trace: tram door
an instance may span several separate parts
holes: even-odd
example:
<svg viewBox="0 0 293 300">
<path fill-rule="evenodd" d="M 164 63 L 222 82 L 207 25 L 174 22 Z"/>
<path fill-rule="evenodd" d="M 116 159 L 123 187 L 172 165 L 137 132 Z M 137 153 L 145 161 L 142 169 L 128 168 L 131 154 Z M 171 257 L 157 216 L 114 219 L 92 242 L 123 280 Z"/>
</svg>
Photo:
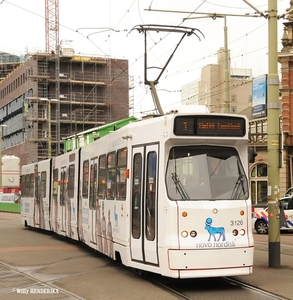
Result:
<svg viewBox="0 0 293 300">
<path fill-rule="evenodd" d="M 95 158 L 91 160 L 90 167 L 90 184 L 89 201 L 90 217 L 89 215 L 90 234 L 91 242 L 95 244 L 96 244 L 96 210 L 97 190 L 97 162 L 98 160 L 99 159 Z"/>
<path fill-rule="evenodd" d="M 132 166 L 132 184 L 131 207 L 132 211 L 131 218 L 131 251 L 132 259 L 148 263 L 158 264 L 157 245 L 157 198 L 158 190 L 157 186 L 158 176 L 158 145 L 149 145 L 144 147 L 133 148 Z"/>
<path fill-rule="evenodd" d="M 40 178 L 40 174 L 38 170 L 38 164 L 36 164 L 34 168 L 34 222 L 36 225 L 40 225 L 40 216 L 41 194 L 40 196 L 41 191 Z"/>
</svg>

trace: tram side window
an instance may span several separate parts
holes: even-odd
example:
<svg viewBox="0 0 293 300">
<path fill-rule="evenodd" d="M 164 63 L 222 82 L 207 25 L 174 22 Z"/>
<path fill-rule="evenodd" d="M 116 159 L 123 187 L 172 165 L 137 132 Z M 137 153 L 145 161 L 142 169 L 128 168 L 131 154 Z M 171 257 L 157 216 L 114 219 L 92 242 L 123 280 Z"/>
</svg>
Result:
<svg viewBox="0 0 293 300">
<path fill-rule="evenodd" d="M 30 193 L 30 174 L 26 174 L 28 175 L 25 175 L 23 182 L 22 180 L 23 184 L 23 189 L 22 196 L 25 197 L 29 197 Z"/>
<path fill-rule="evenodd" d="M 149 152 L 147 158 L 147 180 L 146 185 L 147 183 L 146 215 L 146 236 L 148 240 L 154 240 L 155 238 L 155 213 L 156 213 L 155 209 L 156 205 L 155 201 L 156 197 L 156 175 L 157 171 L 156 169 L 157 161 L 157 157 L 156 152 Z"/>
<path fill-rule="evenodd" d="M 97 193 L 97 163 L 93 163 L 95 164 L 91 164 L 90 171 L 90 190 L 89 201 L 89 205 L 91 209 L 95 209 L 96 207 Z"/>
<path fill-rule="evenodd" d="M 142 155 L 139 153 L 134 155 L 133 162 L 133 168 L 134 168 L 132 172 L 133 174 L 132 191 L 132 234 L 133 238 L 140 238 L 141 226 L 141 181 L 142 173 L 141 175 L 142 169 Z"/>
<path fill-rule="evenodd" d="M 21 175 L 21 183 L 22 181 L 21 190 L 21 195 L 24 197 L 26 197 L 26 193 L 25 180 L 26 176 L 25 175 Z"/>
<path fill-rule="evenodd" d="M 60 206 L 64 206 L 65 204 L 65 198 L 66 186 L 67 182 L 65 169 L 64 168 L 61 172 L 61 176 L 60 191 Z"/>
<path fill-rule="evenodd" d="M 40 201 L 41 195 L 41 181 L 39 175 L 38 168 L 38 164 L 35 165 L 34 174 L 34 186 L 35 188 L 34 192 L 34 196 L 38 203 Z"/>
<path fill-rule="evenodd" d="M 74 197 L 74 187 L 75 171 L 75 165 L 73 164 L 69 166 L 68 183 L 68 196 L 72 198 Z"/>
<path fill-rule="evenodd" d="M 42 171 L 44 172 L 41 172 L 41 197 L 46 197 L 46 176 L 47 172 L 46 171 Z"/>
<path fill-rule="evenodd" d="M 93 171 L 93 166 L 91 163 L 90 169 L 90 173 L 89 188 L 90 188 L 89 193 L 89 208 L 92 209 L 93 209 L 93 175 L 94 169 Z"/>
<path fill-rule="evenodd" d="M 88 192 L 89 176 L 89 160 L 87 160 L 83 162 L 83 176 L 82 191 L 82 195 L 84 198 L 88 198 Z"/>
<path fill-rule="evenodd" d="M 117 151 L 117 175 L 116 177 L 117 181 L 116 185 L 117 189 L 116 194 L 117 199 L 121 200 L 125 200 L 126 198 L 126 178 L 127 158 L 127 148 L 124 148 Z"/>
<path fill-rule="evenodd" d="M 96 162 L 94 165 L 94 175 L 93 180 L 94 184 L 93 186 L 93 190 L 94 200 L 93 198 L 94 204 L 98 198 L 97 199 L 98 183 L 98 166 Z"/>
<path fill-rule="evenodd" d="M 30 174 L 29 183 L 29 197 L 34 197 L 34 174 Z"/>
<path fill-rule="evenodd" d="M 22 194 L 22 196 L 28 197 L 29 195 L 29 184 L 30 174 L 29 176 L 28 174 L 24 176 L 23 186 L 23 190 L 24 190 Z"/>
<path fill-rule="evenodd" d="M 99 164 L 98 181 L 98 196 L 100 199 L 104 199 L 105 198 L 106 190 L 106 155 L 103 155 L 99 157 Z"/>
<path fill-rule="evenodd" d="M 35 172 L 35 192 L 34 196 L 37 202 L 39 203 L 39 202 L 41 198 L 41 182 L 38 172 Z"/>
<path fill-rule="evenodd" d="M 53 172 L 53 200 L 56 201 L 57 201 L 58 187 L 58 169 L 54 169 Z"/>
<path fill-rule="evenodd" d="M 107 158 L 107 199 L 114 199 L 115 197 L 115 191 L 116 175 L 116 171 L 115 166 L 116 168 L 115 152 L 110 152 L 112 153 L 108 153 Z"/>
</svg>

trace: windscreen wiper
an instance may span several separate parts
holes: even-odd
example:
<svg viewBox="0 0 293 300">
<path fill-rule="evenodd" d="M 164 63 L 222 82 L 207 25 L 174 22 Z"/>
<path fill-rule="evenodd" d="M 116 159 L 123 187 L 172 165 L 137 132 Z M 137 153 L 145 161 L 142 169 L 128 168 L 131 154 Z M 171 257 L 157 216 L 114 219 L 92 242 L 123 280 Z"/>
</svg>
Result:
<svg viewBox="0 0 293 300">
<path fill-rule="evenodd" d="M 241 191 L 243 194 L 244 197 L 246 193 L 245 190 L 244 183 L 245 177 L 242 173 L 239 164 L 238 160 L 237 163 L 237 164 L 239 176 L 235 184 L 235 186 L 232 193 L 231 198 L 232 199 L 240 199 Z M 239 190 L 240 188 L 240 192 Z"/>
<path fill-rule="evenodd" d="M 182 199 L 182 200 L 186 200 L 190 199 L 189 195 L 188 195 L 183 186 L 179 178 L 176 173 L 171 173 L 172 175 L 172 179 L 176 187 L 176 192 L 177 190 L 180 195 Z"/>
</svg>

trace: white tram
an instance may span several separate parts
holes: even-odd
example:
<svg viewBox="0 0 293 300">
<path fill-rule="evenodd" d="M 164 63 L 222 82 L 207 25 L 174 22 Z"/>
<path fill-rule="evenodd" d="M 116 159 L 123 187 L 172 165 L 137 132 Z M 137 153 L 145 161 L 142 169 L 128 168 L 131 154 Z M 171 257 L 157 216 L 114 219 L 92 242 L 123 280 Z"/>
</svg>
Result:
<svg viewBox="0 0 293 300">
<path fill-rule="evenodd" d="M 116 260 L 121 260 L 124 265 L 137 269 L 148 271 L 175 278 L 188 278 L 244 275 L 252 273 L 254 245 L 251 220 L 251 202 L 249 192 L 248 176 L 247 117 L 236 115 L 213 114 L 204 112 L 191 113 L 192 107 L 188 106 L 189 114 L 182 109 L 170 114 L 132 123 L 82 148 L 48 160 L 22 167 L 22 223 L 26 226 L 43 228 L 82 242 Z"/>
<path fill-rule="evenodd" d="M 20 189 L 20 158 L 16 156 L 12 155 L 6 155 L 2 156 L 2 186 L 1 186 L 3 193 L 18 193 Z"/>
</svg>

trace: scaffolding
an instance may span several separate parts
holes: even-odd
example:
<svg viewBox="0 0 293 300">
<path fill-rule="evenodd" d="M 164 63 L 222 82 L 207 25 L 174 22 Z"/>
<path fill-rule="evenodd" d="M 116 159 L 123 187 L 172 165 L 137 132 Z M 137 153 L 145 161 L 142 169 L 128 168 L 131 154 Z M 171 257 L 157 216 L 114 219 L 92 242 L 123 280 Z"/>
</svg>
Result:
<svg viewBox="0 0 293 300">
<path fill-rule="evenodd" d="M 129 92 L 128 61 L 123 59 L 113 59 L 101 57 L 87 57 L 75 55 L 72 48 L 64 48 L 58 53 L 42 53 L 26 54 L 27 61 L 14 65 L 0 64 L 4 79 L 0 83 L 0 97 L 2 106 L 0 112 L 2 124 L 7 126 L 2 139 L 3 150 L 8 154 L 13 153 L 20 157 L 22 165 L 42 160 L 50 157 L 59 155 L 64 149 L 64 139 L 72 134 L 81 132 L 129 117 Z"/>
<path fill-rule="evenodd" d="M 103 59 L 97 59 L 83 58 L 79 56 L 70 58 L 66 57 L 58 57 L 52 54 L 34 54 L 27 65 L 26 72 L 26 79 L 27 85 L 24 103 L 24 124 L 25 140 L 27 152 L 27 162 L 45 159 L 49 157 L 58 155 L 58 148 L 62 147 L 63 140 L 74 132 L 81 132 L 97 126 L 104 125 L 108 122 L 109 94 L 109 88 L 107 82 L 107 78 L 109 73 L 107 60 Z M 60 59 L 60 73 L 56 74 L 56 69 L 57 59 Z M 60 87 L 60 93 L 56 93 L 58 84 Z M 58 135 L 58 122 L 60 125 L 60 132 Z"/>
</svg>

